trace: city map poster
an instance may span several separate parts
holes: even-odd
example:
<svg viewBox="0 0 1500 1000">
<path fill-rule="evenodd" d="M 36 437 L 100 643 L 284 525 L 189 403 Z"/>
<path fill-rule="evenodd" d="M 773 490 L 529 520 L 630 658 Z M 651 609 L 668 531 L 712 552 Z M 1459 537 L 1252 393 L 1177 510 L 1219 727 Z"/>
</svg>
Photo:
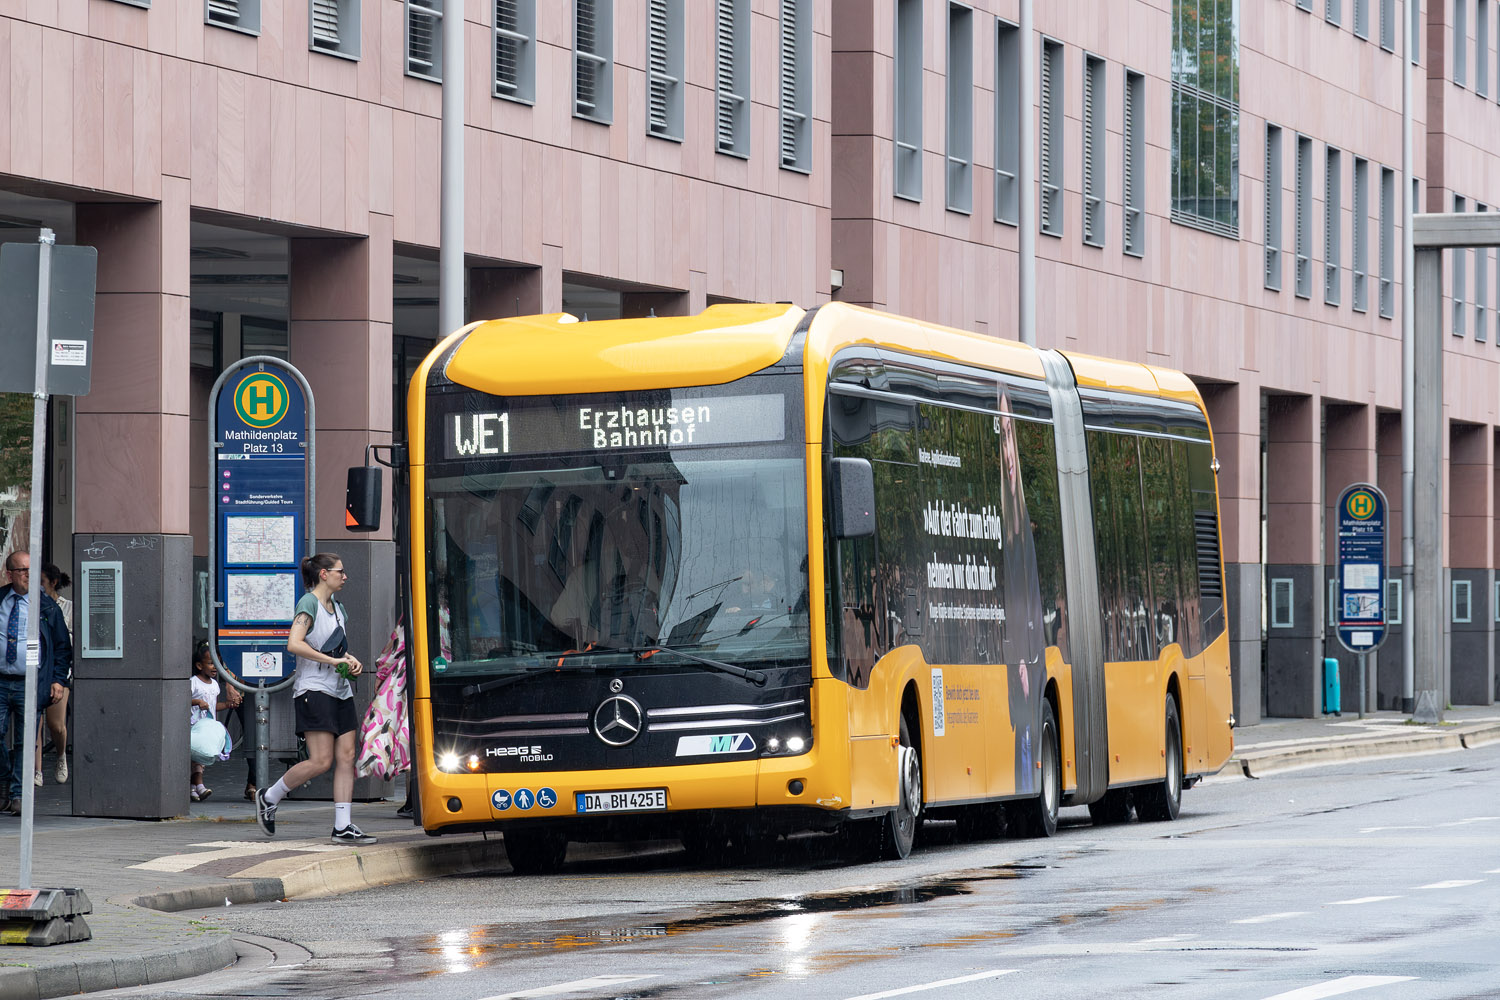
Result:
<svg viewBox="0 0 1500 1000">
<path fill-rule="evenodd" d="M 225 520 L 225 563 L 231 565 L 283 565 L 296 563 L 296 518 L 291 515 L 226 515 Z"/>
<path fill-rule="evenodd" d="M 228 573 L 225 609 L 225 618 L 231 622 L 266 622 L 289 623 L 293 615 L 298 596 L 297 573 L 288 571 L 258 573 Z"/>
</svg>

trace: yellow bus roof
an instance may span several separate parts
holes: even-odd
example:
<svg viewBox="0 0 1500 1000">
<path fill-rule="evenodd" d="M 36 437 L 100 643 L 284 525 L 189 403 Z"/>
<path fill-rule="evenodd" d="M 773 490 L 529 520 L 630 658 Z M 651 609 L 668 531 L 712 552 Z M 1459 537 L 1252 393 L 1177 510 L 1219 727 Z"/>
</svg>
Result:
<svg viewBox="0 0 1500 1000">
<path fill-rule="evenodd" d="M 616 391 L 726 383 L 777 363 L 783 356 L 805 310 L 786 304 L 726 304 L 711 306 L 695 316 L 581 322 L 565 313 L 494 320 L 478 324 L 456 349 L 444 372 L 453 382 L 495 395 L 530 395 Z"/>
</svg>

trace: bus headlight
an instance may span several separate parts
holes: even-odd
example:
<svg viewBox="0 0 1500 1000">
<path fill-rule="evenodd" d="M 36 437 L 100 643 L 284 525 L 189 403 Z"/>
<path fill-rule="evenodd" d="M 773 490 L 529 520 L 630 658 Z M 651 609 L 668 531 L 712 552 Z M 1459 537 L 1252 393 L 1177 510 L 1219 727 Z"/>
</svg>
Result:
<svg viewBox="0 0 1500 1000">
<path fill-rule="evenodd" d="M 454 753 L 443 753 L 439 758 L 438 765 L 439 769 L 445 772 L 457 772 L 460 766 L 458 756 Z"/>
<path fill-rule="evenodd" d="M 762 757 L 787 756 L 802 754 L 810 748 L 811 737 L 800 734 L 778 736 L 770 736 L 765 739 L 762 752 Z"/>
</svg>

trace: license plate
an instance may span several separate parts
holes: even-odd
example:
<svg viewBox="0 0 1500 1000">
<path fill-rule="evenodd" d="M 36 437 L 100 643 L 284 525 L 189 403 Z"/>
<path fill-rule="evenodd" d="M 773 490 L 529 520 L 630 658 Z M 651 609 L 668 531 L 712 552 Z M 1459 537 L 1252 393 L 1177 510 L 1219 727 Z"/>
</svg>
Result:
<svg viewBox="0 0 1500 1000">
<path fill-rule="evenodd" d="M 581 814 L 585 813 L 663 811 L 667 810 L 666 789 L 661 789 L 577 793 L 576 811 Z"/>
</svg>

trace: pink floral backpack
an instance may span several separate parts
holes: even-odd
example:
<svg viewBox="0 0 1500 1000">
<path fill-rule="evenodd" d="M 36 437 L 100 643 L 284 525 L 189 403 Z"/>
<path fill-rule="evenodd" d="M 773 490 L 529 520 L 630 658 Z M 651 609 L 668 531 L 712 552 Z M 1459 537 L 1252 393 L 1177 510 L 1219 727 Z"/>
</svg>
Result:
<svg viewBox="0 0 1500 1000">
<path fill-rule="evenodd" d="M 407 710 L 408 688 L 404 657 L 405 642 L 403 624 L 398 622 L 388 642 L 376 661 L 379 684 L 374 698 L 366 712 L 360 729 L 361 749 L 356 761 L 356 768 L 360 776 L 372 775 L 389 780 L 411 768 L 411 744 Z"/>
</svg>

